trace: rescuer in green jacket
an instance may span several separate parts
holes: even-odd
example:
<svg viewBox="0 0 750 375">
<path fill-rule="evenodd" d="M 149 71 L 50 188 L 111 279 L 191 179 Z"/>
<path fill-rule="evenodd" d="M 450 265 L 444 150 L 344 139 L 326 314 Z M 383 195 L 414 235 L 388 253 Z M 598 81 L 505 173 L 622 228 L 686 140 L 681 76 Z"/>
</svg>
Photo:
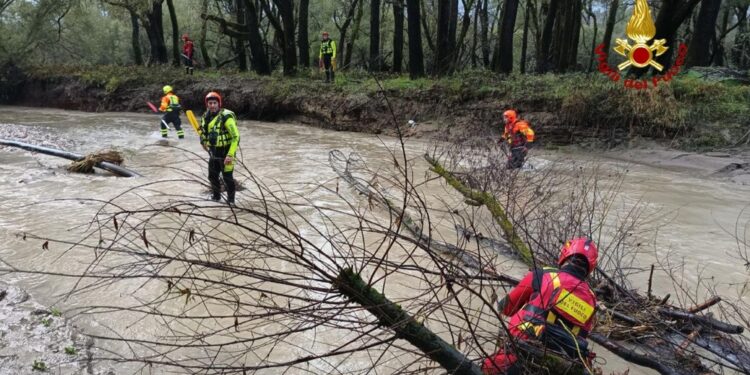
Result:
<svg viewBox="0 0 750 375">
<path fill-rule="evenodd" d="M 324 31 L 322 34 L 322 39 L 320 47 L 319 60 L 319 66 L 321 69 L 325 69 L 326 74 L 325 83 L 334 82 L 334 72 L 336 64 L 335 62 L 336 56 L 336 44 L 334 40 L 329 39 L 329 33 Z"/>
<path fill-rule="evenodd" d="M 212 91 L 207 94 L 204 100 L 207 108 L 201 119 L 201 133 L 200 137 L 203 148 L 210 152 L 208 167 L 208 177 L 211 185 L 212 195 L 211 199 L 218 202 L 221 198 L 220 191 L 219 174 L 221 173 L 227 192 L 226 202 L 231 205 L 235 203 L 235 195 L 236 187 L 233 175 L 235 160 L 235 154 L 239 144 L 240 135 L 236 125 L 236 116 L 232 111 L 222 108 L 222 98 L 218 93 Z"/>
</svg>

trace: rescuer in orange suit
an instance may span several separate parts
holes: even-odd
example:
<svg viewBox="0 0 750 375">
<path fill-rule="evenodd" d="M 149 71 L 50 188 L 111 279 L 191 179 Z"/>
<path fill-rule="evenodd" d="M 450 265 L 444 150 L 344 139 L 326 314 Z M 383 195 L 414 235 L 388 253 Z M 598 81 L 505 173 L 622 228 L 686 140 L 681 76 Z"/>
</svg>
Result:
<svg viewBox="0 0 750 375">
<path fill-rule="evenodd" d="M 517 169 L 522 167 L 528 152 L 528 149 L 534 141 L 535 135 L 528 122 L 517 118 L 517 111 L 510 109 L 503 112 L 504 124 L 504 131 L 502 136 L 502 140 L 506 141 L 510 147 L 510 151 L 508 155 L 507 169 Z"/>
<path fill-rule="evenodd" d="M 540 340 L 547 348 L 580 360 L 585 366 L 590 367 L 590 355 L 586 338 L 594 325 L 596 298 L 586 279 L 596 267 L 598 256 L 596 244 L 590 239 L 581 237 L 567 241 L 562 248 L 558 263 L 559 268 L 547 267 L 529 272 L 509 294 L 498 302 L 498 309 L 503 315 L 511 317 L 508 327 L 510 333 L 516 340 Z M 484 360 L 482 370 L 484 374 L 500 374 L 513 375 L 521 373 L 521 366 L 517 361 L 517 355 L 507 346 L 493 356 Z"/>
</svg>

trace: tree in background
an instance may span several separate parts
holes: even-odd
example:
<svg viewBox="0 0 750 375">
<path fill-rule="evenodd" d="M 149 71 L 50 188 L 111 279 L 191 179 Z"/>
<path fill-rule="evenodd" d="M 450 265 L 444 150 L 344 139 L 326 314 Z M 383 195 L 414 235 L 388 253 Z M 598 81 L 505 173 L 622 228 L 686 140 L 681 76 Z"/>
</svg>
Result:
<svg viewBox="0 0 750 375">
<path fill-rule="evenodd" d="M 402 68 L 404 36 L 404 7 L 403 0 L 393 0 L 394 25 L 393 48 L 393 65 L 392 69 L 394 73 L 400 73 Z"/>
<path fill-rule="evenodd" d="M 424 75 L 423 51 L 422 47 L 420 11 L 419 0 L 406 0 L 407 8 L 407 22 L 409 41 L 409 73 L 411 78 L 414 79 L 425 76 Z"/>
<path fill-rule="evenodd" d="M 511 73 L 513 66 L 513 38 L 519 2 L 518 0 L 505 0 L 502 13 L 502 20 L 500 24 L 500 36 L 498 39 L 498 45 L 496 51 L 496 58 L 493 62 L 493 70 L 502 73 Z"/>
<path fill-rule="evenodd" d="M 604 51 L 607 51 L 607 54 L 610 51 L 612 35 L 616 21 L 617 12 L 619 5 L 619 0 L 611 0 L 608 11 L 603 40 L 604 46 Z"/>
<path fill-rule="evenodd" d="M 697 5 L 700 0 L 662 0 L 662 5 L 655 20 L 656 32 L 654 39 L 666 39 L 668 44 L 673 46 L 660 56 L 656 57 L 657 62 L 664 66 L 665 70 L 671 67 L 674 48 L 678 29 L 683 23 L 692 14 L 693 8 Z"/>
<path fill-rule="evenodd" d="M 377 72 L 382 70 L 382 59 L 380 51 L 380 0 L 370 0 L 370 27 L 369 50 L 369 70 L 372 72 Z"/>
<path fill-rule="evenodd" d="M 489 68 L 496 72 L 509 73 L 517 63 L 522 74 L 531 69 L 540 72 L 592 71 L 594 67 L 593 51 L 601 41 L 610 53 L 613 36 L 621 36 L 632 11 L 632 4 L 614 0 L 376 0 L 367 2 L 360 0 L 213 0 L 203 0 L 193 9 L 189 0 L 166 0 L 169 22 L 163 25 L 163 0 L 48 0 L 37 2 L 0 1 L 4 24 L 0 25 L 7 38 L 0 47 L 1 57 L 37 64 L 53 61 L 57 64 L 159 64 L 179 62 L 179 34 L 191 31 L 191 26 L 199 16 L 204 20 L 195 30 L 204 66 L 221 68 L 227 66 L 269 75 L 275 69 L 283 69 L 285 75 L 294 75 L 297 66 L 307 67 L 310 63 L 311 40 L 308 29 L 338 31 L 340 69 L 392 70 L 395 74 L 407 68 L 411 77 L 421 77 L 427 71 L 439 77 L 464 70 L 466 66 Z M 688 65 L 720 65 L 745 69 L 750 67 L 750 29 L 747 24 L 748 0 L 702 0 L 701 10 L 695 9 L 700 0 L 652 1 L 658 38 L 667 38 L 671 43 L 690 40 Z M 675 58 L 663 55 L 658 58 L 666 66 Z M 529 49 L 533 49 L 534 63 L 528 63 Z M 361 22 L 369 19 L 369 31 Z M 87 33 L 94 26 L 98 33 Z M 673 44 L 667 54 L 677 49 Z"/>
<path fill-rule="evenodd" d="M 179 36 L 179 31 L 177 17 L 174 5 L 172 0 L 166 0 L 172 27 L 172 44 L 173 66 L 179 66 L 181 61 L 180 54 L 180 49 L 178 44 Z"/>
<path fill-rule="evenodd" d="M 308 27 L 309 0 L 300 0 L 298 26 L 298 39 L 299 61 L 301 67 L 310 68 L 310 54 L 309 52 L 310 48 L 309 44 Z"/>
<path fill-rule="evenodd" d="M 715 27 L 721 5 L 721 0 L 702 0 L 700 9 L 695 22 L 695 26 L 693 34 L 685 63 L 686 67 L 699 66 L 706 66 L 710 65 L 712 57 L 711 50 L 712 43 L 716 41 Z"/>
</svg>

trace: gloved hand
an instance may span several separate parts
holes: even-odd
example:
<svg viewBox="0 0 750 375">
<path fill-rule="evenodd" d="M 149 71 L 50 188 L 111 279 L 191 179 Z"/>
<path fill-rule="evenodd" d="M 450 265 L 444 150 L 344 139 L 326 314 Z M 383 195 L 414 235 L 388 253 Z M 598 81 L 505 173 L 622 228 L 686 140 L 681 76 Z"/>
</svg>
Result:
<svg viewBox="0 0 750 375">
<path fill-rule="evenodd" d="M 232 163 L 233 159 L 234 158 L 230 156 L 226 156 L 226 158 L 224 160 L 224 165 L 228 165 Z"/>
</svg>

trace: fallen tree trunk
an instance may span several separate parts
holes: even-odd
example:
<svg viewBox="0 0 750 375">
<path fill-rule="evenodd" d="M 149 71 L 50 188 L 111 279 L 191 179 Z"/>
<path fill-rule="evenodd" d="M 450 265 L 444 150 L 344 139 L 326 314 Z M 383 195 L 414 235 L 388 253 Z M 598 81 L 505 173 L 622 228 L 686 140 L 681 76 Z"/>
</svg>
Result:
<svg viewBox="0 0 750 375">
<path fill-rule="evenodd" d="M 0 145 L 15 147 L 31 151 L 59 157 L 74 161 L 80 161 L 86 158 L 85 156 L 65 151 L 39 146 L 29 144 L 10 140 L 0 139 Z M 106 170 L 116 175 L 124 177 L 141 177 L 141 175 L 136 172 L 127 169 L 112 163 L 102 161 L 96 163 L 96 167 Z"/>
<path fill-rule="evenodd" d="M 362 280 L 360 276 L 350 269 L 346 269 L 341 271 L 336 280 L 336 288 L 350 299 L 364 307 L 379 320 L 381 326 L 392 330 L 401 338 L 412 344 L 451 373 L 473 375 L 481 375 L 482 371 L 477 364 L 473 362 L 423 325 L 419 323 L 401 308 Z"/>
<path fill-rule="evenodd" d="M 629 349 L 612 340 L 610 340 L 604 336 L 598 333 L 592 333 L 589 337 L 595 342 L 622 358 L 629 362 L 653 369 L 664 375 L 680 375 L 684 373 L 664 364 L 664 360 L 644 354 L 637 353 L 634 349 Z"/>
</svg>

